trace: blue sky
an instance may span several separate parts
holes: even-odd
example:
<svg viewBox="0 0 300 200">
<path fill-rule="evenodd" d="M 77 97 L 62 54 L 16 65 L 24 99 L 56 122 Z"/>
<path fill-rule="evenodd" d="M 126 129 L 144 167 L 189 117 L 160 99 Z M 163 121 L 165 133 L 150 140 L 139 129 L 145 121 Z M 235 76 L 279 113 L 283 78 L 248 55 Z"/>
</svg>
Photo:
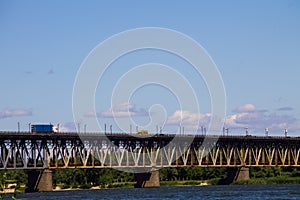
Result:
<svg viewBox="0 0 300 200">
<path fill-rule="evenodd" d="M 299 58 L 300 46 L 300 1 L 191 1 L 187 2 L 173 1 L 67 1 L 0 1 L 0 89 L 0 130 L 16 130 L 19 121 L 23 130 L 28 130 L 28 123 L 59 123 L 64 131 L 74 130 L 72 108 L 72 91 L 77 72 L 84 59 L 94 47 L 112 35 L 129 29 L 145 27 L 160 27 L 172 29 L 188 35 L 204 47 L 216 64 L 224 81 L 227 97 L 227 112 L 226 125 L 232 134 L 242 133 L 247 125 L 253 134 L 264 134 L 264 127 L 269 127 L 271 134 L 281 135 L 284 128 L 288 128 L 292 135 L 300 135 L 300 97 L 299 88 L 300 62 Z M 124 108 L 131 111 L 134 118 L 142 127 L 148 120 L 147 113 L 152 104 L 165 105 L 167 119 L 165 126 L 166 131 L 174 130 L 178 121 L 178 114 L 185 117 L 184 127 L 200 118 L 206 126 L 211 110 L 209 96 L 203 80 L 198 80 L 182 60 L 163 52 L 151 51 L 143 51 L 118 60 L 99 84 L 96 96 L 96 111 L 100 124 L 112 124 L 117 129 L 110 115 L 111 108 L 109 96 L 115 83 L 125 70 L 135 65 L 150 62 L 168 63 L 190 80 L 201 102 L 201 114 L 191 110 L 180 110 L 172 94 L 162 88 L 153 86 L 145 87 L 133 95 L 132 100 L 121 105 L 113 105 L 121 112 Z M 82 117 L 81 127 L 86 123 L 89 114 L 87 110 L 87 115 Z"/>
</svg>

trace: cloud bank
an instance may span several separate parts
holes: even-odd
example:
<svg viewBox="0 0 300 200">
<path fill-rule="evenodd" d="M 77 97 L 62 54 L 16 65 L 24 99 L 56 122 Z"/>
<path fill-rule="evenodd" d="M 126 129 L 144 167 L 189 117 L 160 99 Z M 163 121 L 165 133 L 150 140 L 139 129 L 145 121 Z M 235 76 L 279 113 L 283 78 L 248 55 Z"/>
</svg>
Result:
<svg viewBox="0 0 300 200">
<path fill-rule="evenodd" d="M 264 133 L 265 128 L 269 128 L 270 132 L 281 132 L 286 128 L 293 132 L 300 131 L 300 125 L 299 120 L 289 112 L 295 110 L 290 107 L 284 107 L 271 111 L 264 109 L 259 109 L 253 104 L 249 103 L 233 109 L 231 114 L 227 115 L 224 120 L 220 118 L 218 119 L 218 123 L 222 123 L 223 120 L 225 128 L 229 128 L 231 133 L 236 132 L 243 135 L 243 130 L 246 126 L 252 131 L 256 133 Z M 176 127 L 183 126 L 187 131 L 192 130 L 198 130 L 198 133 L 202 131 L 203 127 L 208 128 L 210 125 L 212 114 L 210 113 L 194 113 L 190 111 L 184 110 L 177 110 L 168 116 L 166 121 L 162 122 L 165 126 Z M 128 103 L 123 103 L 112 107 L 105 111 L 97 113 L 90 112 L 85 114 L 86 117 L 118 118 L 127 117 L 139 117 L 149 116 L 149 114 L 145 109 L 137 108 L 134 104 Z M 213 124 L 210 129 L 213 130 Z M 214 130 L 217 131 L 222 131 L 220 130 Z M 289 111 L 287 115 L 287 111 Z"/>
<path fill-rule="evenodd" d="M 257 109 L 255 105 L 251 104 L 247 104 L 237 108 L 232 111 L 235 113 L 226 117 L 226 126 L 234 128 L 250 127 L 253 129 L 262 131 L 266 128 L 277 130 L 281 130 L 287 128 L 298 129 L 298 124 L 299 120 L 292 115 L 288 115 L 279 113 L 275 111 L 271 112 L 265 110 L 261 110 Z M 277 109 L 277 111 L 290 111 L 294 109 L 287 107 Z"/>
<path fill-rule="evenodd" d="M 112 107 L 105 111 L 104 111 L 97 113 L 93 112 L 89 112 L 84 115 L 87 117 L 95 117 L 110 118 L 114 118 L 114 117 L 118 118 L 127 117 L 144 116 L 148 116 L 148 112 L 144 109 L 137 108 L 134 104 L 130 103 L 123 103 L 121 104 L 112 106 Z"/>
<path fill-rule="evenodd" d="M 26 116 L 32 116 L 32 111 L 24 109 L 2 109 L 4 110 L 0 111 L 0 119 L 13 117 Z"/>
<path fill-rule="evenodd" d="M 286 128 L 290 130 L 295 132 L 300 130 L 300 125 L 299 120 L 292 115 L 283 114 L 279 111 L 291 111 L 294 109 L 289 107 L 280 108 L 276 110 L 271 112 L 265 109 L 258 109 L 255 105 L 251 104 L 245 104 L 247 105 L 240 106 L 234 109 L 231 114 L 225 117 L 225 122 L 224 126 L 227 128 L 239 130 L 239 132 L 246 127 L 253 130 L 258 133 L 264 133 L 265 128 L 269 128 L 270 131 L 279 132 Z M 178 110 L 168 117 L 166 124 L 168 126 L 184 126 L 188 129 L 192 129 L 197 128 L 194 124 L 198 124 L 198 130 L 200 130 L 201 126 L 208 127 L 210 123 L 212 115 L 209 113 L 202 114 L 200 113 L 193 113 L 188 111 Z"/>
</svg>

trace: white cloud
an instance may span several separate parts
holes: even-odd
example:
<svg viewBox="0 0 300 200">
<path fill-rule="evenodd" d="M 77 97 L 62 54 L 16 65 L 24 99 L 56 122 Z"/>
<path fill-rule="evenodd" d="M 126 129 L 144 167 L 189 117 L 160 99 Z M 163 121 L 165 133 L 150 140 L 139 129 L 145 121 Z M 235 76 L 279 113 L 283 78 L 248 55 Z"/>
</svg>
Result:
<svg viewBox="0 0 300 200">
<path fill-rule="evenodd" d="M 244 126 L 246 125 L 237 123 L 238 120 L 244 116 L 248 114 L 245 113 L 241 113 L 239 114 L 235 114 L 227 116 L 226 115 L 225 122 L 226 126 L 231 127 L 246 127 Z"/>
<path fill-rule="evenodd" d="M 241 106 L 233 110 L 233 112 L 239 113 L 252 112 L 256 110 L 256 106 L 252 104 L 247 104 L 242 106 Z"/>
<path fill-rule="evenodd" d="M 130 103 L 124 103 L 116 105 L 115 105 L 107 110 L 106 111 L 98 112 L 100 113 L 89 112 L 84 115 L 87 117 L 94 117 L 94 116 L 106 118 L 111 118 L 115 117 L 119 118 L 126 117 L 143 116 L 147 116 L 148 114 L 148 112 L 144 109 L 138 109 L 134 104 Z"/>
<path fill-rule="evenodd" d="M 225 122 L 227 127 L 234 128 L 241 128 L 248 127 L 260 132 L 264 132 L 265 127 L 271 130 L 278 132 L 286 128 L 289 128 L 295 131 L 300 129 L 299 122 L 300 121 L 291 115 L 285 115 L 279 114 L 275 112 L 271 112 L 271 113 L 266 110 L 259 110 L 252 104 L 247 104 L 232 110 L 237 113 L 227 116 Z M 277 109 L 277 111 L 289 110 L 289 111 L 294 109 L 286 107 L 283 109 Z"/>
<path fill-rule="evenodd" d="M 198 113 L 192 113 L 188 111 L 181 110 L 177 110 L 170 116 L 169 116 L 166 122 L 166 125 L 172 125 L 179 126 L 179 125 L 183 126 L 188 130 L 193 129 L 197 129 L 202 125 L 208 125 L 210 121 L 211 117 L 211 114 L 209 113 L 204 114 Z"/>
<path fill-rule="evenodd" d="M 24 109 L 5 109 L 1 111 L 0 112 L 0 119 L 2 118 L 6 118 L 18 116 L 30 116 L 32 115 L 32 111 Z"/>
<path fill-rule="evenodd" d="M 59 132 L 76 132 L 76 128 L 74 123 L 72 122 L 69 122 L 61 124 L 57 125 L 54 125 L 54 129 L 58 130 L 59 128 Z"/>
</svg>

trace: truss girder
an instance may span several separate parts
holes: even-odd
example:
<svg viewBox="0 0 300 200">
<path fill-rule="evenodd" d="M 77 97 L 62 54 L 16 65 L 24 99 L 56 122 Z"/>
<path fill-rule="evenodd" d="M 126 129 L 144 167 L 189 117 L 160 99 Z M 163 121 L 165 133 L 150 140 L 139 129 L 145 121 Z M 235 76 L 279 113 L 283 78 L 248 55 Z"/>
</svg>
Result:
<svg viewBox="0 0 300 200">
<path fill-rule="evenodd" d="M 214 167 L 263 166 L 300 166 L 300 139 L 290 139 L 290 141 L 270 139 L 266 138 L 262 140 L 252 141 L 244 137 L 236 138 L 221 138 L 214 144 L 204 145 L 204 138 L 195 138 L 190 145 L 177 145 L 170 142 L 172 138 L 168 137 L 144 138 L 124 137 L 118 136 L 117 139 L 104 137 L 96 137 L 80 138 L 77 136 L 72 137 L 62 136 L 58 137 L 48 136 L 41 136 L 37 137 L 31 136 L 13 137 L 0 135 L 0 169 L 33 169 L 56 168 L 140 168 L 148 167 L 150 168 L 190 166 Z"/>
</svg>

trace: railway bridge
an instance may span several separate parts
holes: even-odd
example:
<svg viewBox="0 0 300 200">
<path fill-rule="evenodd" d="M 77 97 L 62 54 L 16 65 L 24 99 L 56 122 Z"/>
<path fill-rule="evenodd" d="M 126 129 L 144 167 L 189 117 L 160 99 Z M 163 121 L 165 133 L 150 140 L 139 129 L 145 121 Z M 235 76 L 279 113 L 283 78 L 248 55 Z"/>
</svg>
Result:
<svg viewBox="0 0 300 200">
<path fill-rule="evenodd" d="M 105 134 L 87 133 L 83 134 L 71 133 L 40 133 L 18 132 L 0 132 L 0 170 L 4 170 L 23 169 L 28 171 L 28 191 L 52 191 L 52 170 L 62 168 L 112 168 L 124 170 L 136 173 L 137 187 L 159 187 L 159 168 L 168 167 L 189 167 L 193 166 L 208 167 L 226 167 L 235 169 L 233 176 L 237 180 L 245 179 L 249 179 L 249 168 L 263 166 L 300 166 L 300 137 L 269 137 L 247 136 L 229 136 L 177 135 L 155 134 L 143 135 L 117 134 Z"/>
</svg>

